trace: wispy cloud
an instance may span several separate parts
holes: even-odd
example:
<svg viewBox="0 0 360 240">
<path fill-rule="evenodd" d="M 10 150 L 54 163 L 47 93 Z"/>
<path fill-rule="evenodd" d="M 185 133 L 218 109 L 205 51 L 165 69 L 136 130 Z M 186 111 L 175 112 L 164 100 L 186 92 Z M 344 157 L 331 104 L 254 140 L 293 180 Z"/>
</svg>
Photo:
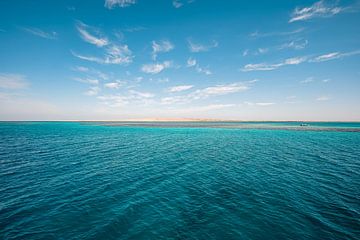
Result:
<svg viewBox="0 0 360 240">
<path fill-rule="evenodd" d="M 162 40 L 164 41 L 155 42 L 157 41 L 152 41 L 152 47 L 153 51 L 152 52 L 152 56 L 153 60 L 156 60 L 158 52 L 159 53 L 164 52 L 168 52 L 174 49 L 174 46 L 170 41 L 166 40 Z"/>
<path fill-rule="evenodd" d="M 251 102 L 247 101 L 243 103 L 246 105 L 251 106 L 262 106 L 262 107 L 275 105 L 277 103 L 271 102 Z"/>
<path fill-rule="evenodd" d="M 141 71 L 146 73 L 153 74 L 157 74 L 168 68 L 170 68 L 172 64 L 170 61 L 165 61 L 161 63 L 149 64 L 145 64 L 141 67 Z"/>
<path fill-rule="evenodd" d="M 104 86 L 105 88 L 114 89 L 118 89 L 126 84 L 125 83 L 125 82 L 118 80 L 117 81 L 108 83 L 105 83 Z"/>
<path fill-rule="evenodd" d="M 313 77 L 309 77 L 304 80 L 300 81 L 300 83 L 305 84 L 306 84 L 310 83 L 314 81 L 314 78 Z"/>
<path fill-rule="evenodd" d="M 279 48 L 280 49 L 293 49 L 297 50 L 304 49 L 308 44 L 308 40 L 300 39 L 296 40 L 293 40 L 287 43 L 282 44 Z"/>
<path fill-rule="evenodd" d="M 24 30 L 23 31 L 27 32 L 36 36 L 42 37 L 42 38 L 54 40 L 57 39 L 57 33 L 54 31 L 50 32 L 46 32 L 38 28 L 32 28 L 24 27 L 20 29 Z"/>
<path fill-rule="evenodd" d="M 94 69 L 82 66 L 77 66 L 71 69 L 74 71 L 75 71 L 83 73 L 92 75 L 96 75 L 97 77 L 102 79 L 105 80 L 109 79 L 109 78 L 108 74 L 105 73 L 101 71 Z"/>
<path fill-rule="evenodd" d="M 119 94 L 114 94 L 99 96 L 96 98 L 99 100 L 104 104 L 110 107 L 116 108 L 117 107 L 122 107 L 131 103 L 146 104 L 153 102 L 152 98 L 156 97 L 155 96 L 154 94 L 147 92 L 141 92 L 139 91 L 131 90 L 121 95 Z"/>
<path fill-rule="evenodd" d="M 125 8 L 123 7 L 128 7 L 136 3 L 136 0 L 105 0 L 105 2 L 104 6 L 109 9 L 114 9 L 112 8 L 119 6 L 117 7 Z"/>
<path fill-rule="evenodd" d="M 304 28 L 299 28 L 292 31 L 285 31 L 267 32 L 261 32 L 257 31 L 253 32 L 249 35 L 251 38 L 259 38 L 266 37 L 281 36 L 285 36 L 297 34 L 302 32 L 306 29 Z"/>
<path fill-rule="evenodd" d="M 239 82 L 227 84 L 219 85 L 212 86 L 201 89 L 199 89 L 185 95 L 182 95 L 167 97 L 162 98 L 161 101 L 162 104 L 171 104 L 178 103 L 182 104 L 191 102 L 195 100 L 199 100 L 204 99 L 211 97 L 224 95 L 245 91 L 249 89 L 251 85 L 251 84 L 255 82 L 255 80 L 251 81 L 245 82 Z"/>
<path fill-rule="evenodd" d="M 90 87 L 84 94 L 88 96 L 95 96 L 99 94 L 97 93 L 99 93 L 101 89 L 99 87 L 95 86 L 94 87 Z"/>
<path fill-rule="evenodd" d="M 308 7 L 302 7 L 304 8 L 296 7 L 295 9 L 291 15 L 291 17 L 289 21 L 291 23 L 297 21 L 302 21 L 307 20 L 318 17 L 330 17 L 340 13 L 344 11 L 347 8 L 340 7 L 337 5 L 338 1 L 325 1 L 321 0 Z"/>
<path fill-rule="evenodd" d="M 81 66 L 76 66 L 78 67 L 74 67 L 73 70 L 81 72 L 88 72 L 89 70 L 89 68 Z"/>
<path fill-rule="evenodd" d="M 206 75 L 211 75 L 212 73 L 208 68 L 208 67 L 205 68 L 201 67 L 197 64 L 195 67 L 195 68 L 198 73 L 202 73 Z"/>
<path fill-rule="evenodd" d="M 99 47 L 101 47 L 105 46 L 109 44 L 109 40 L 101 34 L 99 30 L 89 26 L 79 21 L 76 26 L 77 29 L 80 34 L 81 38 L 85 41 L 91 44 L 93 44 Z M 89 32 L 91 31 L 92 33 Z"/>
<path fill-rule="evenodd" d="M 83 60 L 94 62 L 101 64 L 127 64 L 131 63 L 133 58 L 132 53 L 127 44 L 122 45 L 116 44 L 108 40 L 108 38 L 102 34 L 101 34 L 99 30 L 93 27 L 91 27 L 79 21 L 76 26 L 76 27 L 79 32 L 81 37 L 84 41 L 97 46 L 98 47 L 103 48 L 105 52 L 103 57 L 99 57 L 80 54 L 76 53 L 77 52 L 71 51 L 74 56 L 79 58 Z"/>
<path fill-rule="evenodd" d="M 240 70 L 244 72 L 255 71 L 267 71 L 274 70 L 287 65 L 297 65 L 306 62 L 311 62 L 309 63 L 318 62 L 322 62 L 336 59 L 340 59 L 342 58 L 360 54 L 360 50 L 357 50 L 353 51 L 344 53 L 338 52 L 334 52 L 314 57 L 310 58 L 305 56 L 285 59 L 284 61 L 277 63 L 266 63 L 248 64 L 244 66 L 244 67 Z"/>
<path fill-rule="evenodd" d="M 176 86 L 169 88 L 169 90 L 167 91 L 172 92 L 179 92 L 191 89 L 192 87 L 193 89 L 193 85 L 178 85 L 180 86 Z"/>
<path fill-rule="evenodd" d="M 132 53 L 128 47 L 127 45 L 119 45 L 111 44 L 113 45 L 109 46 L 105 49 L 105 56 L 103 57 L 98 57 L 82 55 L 72 51 L 73 56 L 74 56 L 83 60 L 94 62 L 101 64 L 127 64 L 131 63 L 133 58 Z"/>
<path fill-rule="evenodd" d="M 283 66 L 290 65 L 297 65 L 307 61 L 307 57 L 295 57 L 293 58 L 289 58 L 279 63 L 272 64 L 268 63 L 249 64 L 248 64 L 244 66 L 244 67 L 240 70 L 244 72 L 255 71 L 267 71 L 274 70 Z"/>
<path fill-rule="evenodd" d="M 191 3 L 195 1 L 196 0 L 186 0 L 188 1 L 184 0 L 173 0 L 172 3 L 175 8 L 179 8 L 183 6 L 185 5 L 183 4 L 190 3 Z"/>
<path fill-rule="evenodd" d="M 213 48 L 216 48 L 218 46 L 218 42 L 214 40 L 212 43 L 206 45 L 193 42 L 193 40 L 189 38 L 188 41 L 188 46 L 190 51 L 195 53 L 200 52 L 204 52 L 208 51 Z"/>
<path fill-rule="evenodd" d="M 192 67 L 197 65 L 197 63 L 196 59 L 190 58 L 188 58 L 187 63 L 187 67 Z"/>
<path fill-rule="evenodd" d="M 74 77 L 74 80 L 82 83 L 91 84 L 95 85 L 99 84 L 99 80 L 95 79 L 87 78 L 80 78 L 76 77 L 75 79 Z"/>
<path fill-rule="evenodd" d="M 25 76 L 23 75 L 18 74 L 0 73 L 0 88 L 5 89 L 23 89 L 28 87 L 29 85 L 28 81 L 27 81 Z"/>
<path fill-rule="evenodd" d="M 345 53 L 337 52 L 333 52 L 326 54 L 318 56 L 311 60 L 311 62 L 322 62 L 331 60 L 338 59 L 351 56 L 360 54 L 360 50 L 356 50 L 356 51 L 347 52 Z"/>
<path fill-rule="evenodd" d="M 198 63 L 196 59 L 192 58 L 188 58 L 187 63 L 187 67 L 195 67 L 195 69 L 198 73 L 202 73 L 206 75 L 211 75 L 212 73 L 209 69 L 208 67 L 201 67 Z"/>
</svg>

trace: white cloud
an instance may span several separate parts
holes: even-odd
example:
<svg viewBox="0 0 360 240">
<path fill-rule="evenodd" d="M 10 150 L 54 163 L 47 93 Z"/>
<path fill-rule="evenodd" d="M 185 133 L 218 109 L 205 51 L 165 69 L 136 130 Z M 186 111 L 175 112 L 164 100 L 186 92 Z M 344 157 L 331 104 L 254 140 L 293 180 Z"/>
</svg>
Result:
<svg viewBox="0 0 360 240">
<path fill-rule="evenodd" d="M 197 63 L 196 59 L 190 58 L 187 60 L 187 67 L 192 67 L 196 65 Z"/>
<path fill-rule="evenodd" d="M 212 48 L 216 48 L 218 46 L 218 42 L 217 41 L 213 41 L 212 43 L 208 45 L 203 45 L 198 43 L 194 43 L 189 37 L 188 42 L 188 46 L 190 51 L 193 52 L 204 52 L 208 51 Z"/>
<path fill-rule="evenodd" d="M 173 0 L 173 2 L 172 2 L 174 7 L 177 8 L 179 8 L 183 6 L 183 3 L 179 0 Z"/>
<path fill-rule="evenodd" d="M 289 58 L 279 63 L 273 64 L 266 63 L 250 64 L 245 65 L 241 70 L 245 72 L 252 71 L 267 71 L 274 70 L 280 67 L 288 65 L 297 65 L 307 61 L 307 57 L 292 57 L 294 58 Z"/>
<path fill-rule="evenodd" d="M 306 84 L 314 81 L 313 77 L 310 77 L 306 78 L 307 79 L 301 81 L 300 83 Z"/>
<path fill-rule="evenodd" d="M 108 75 L 98 70 L 85 67 L 81 66 L 77 66 L 71 69 L 74 71 L 77 71 L 83 73 L 92 74 L 96 75 L 100 78 L 104 80 L 106 80 L 110 77 Z"/>
<path fill-rule="evenodd" d="M 319 97 L 315 99 L 318 101 L 326 101 L 331 99 L 327 96 L 319 96 Z"/>
<path fill-rule="evenodd" d="M 255 105 L 260 106 L 270 106 L 276 104 L 272 102 L 258 102 L 256 103 L 255 104 Z"/>
<path fill-rule="evenodd" d="M 83 60 L 94 62 L 101 64 L 127 64 L 131 63 L 133 58 L 132 53 L 128 47 L 127 45 L 120 45 L 111 44 L 113 45 L 109 46 L 105 49 L 105 53 L 104 57 L 100 58 L 101 57 L 87 56 L 78 54 L 72 51 L 72 53 L 74 56 Z"/>
<path fill-rule="evenodd" d="M 155 95 L 151 93 L 132 90 L 129 90 L 125 95 L 121 95 L 117 94 L 118 95 L 108 95 L 98 96 L 97 99 L 99 99 L 102 103 L 111 107 L 122 107 L 129 104 L 130 103 L 134 103 L 147 104 L 152 101 L 152 99 Z"/>
<path fill-rule="evenodd" d="M 249 86 L 248 86 L 243 83 L 231 83 L 233 84 L 218 85 L 210 87 L 204 88 L 205 89 L 196 90 L 192 95 L 194 99 L 199 99 L 206 98 L 211 96 L 224 95 L 232 93 L 234 93 L 247 90 L 249 89 Z"/>
<path fill-rule="evenodd" d="M 128 7 L 136 3 L 136 0 L 105 0 L 105 2 L 104 6 L 109 9 L 112 9 L 117 6 L 122 7 L 120 8 Z"/>
<path fill-rule="evenodd" d="M 156 80 L 158 83 L 166 83 L 170 81 L 169 78 L 160 78 Z"/>
<path fill-rule="evenodd" d="M 170 68 L 172 64 L 170 61 L 165 61 L 162 63 L 148 64 L 144 64 L 140 70 L 146 73 L 153 74 L 157 74 L 168 68 Z"/>
<path fill-rule="evenodd" d="M 132 62 L 132 57 L 133 59 L 132 53 L 128 47 L 128 45 L 118 45 L 112 44 L 106 51 L 105 63 L 116 64 L 126 64 Z"/>
<path fill-rule="evenodd" d="M 252 38 L 270 37 L 277 36 L 284 36 L 297 34 L 302 32 L 306 29 L 304 28 L 299 28 L 292 31 L 276 32 L 260 33 L 262 32 L 256 31 L 248 35 Z"/>
<path fill-rule="evenodd" d="M 261 54 L 267 53 L 269 50 L 268 48 L 258 48 L 258 53 Z"/>
<path fill-rule="evenodd" d="M 36 36 L 42 37 L 42 38 L 54 40 L 57 39 L 57 33 L 53 31 L 51 32 L 46 32 L 40 29 L 36 28 L 21 28 L 25 31 Z"/>
<path fill-rule="evenodd" d="M 78 82 L 90 84 L 96 85 L 99 84 L 99 80 L 95 79 L 87 78 L 74 78 L 74 80 L 78 81 Z"/>
<path fill-rule="evenodd" d="M 118 89 L 125 84 L 125 82 L 117 80 L 118 81 L 107 83 L 105 83 L 104 86 L 105 88 L 114 89 Z"/>
<path fill-rule="evenodd" d="M 0 73 L 0 88 L 7 89 L 22 89 L 27 88 L 29 84 L 27 81 L 25 76 L 17 74 L 14 74 Z"/>
<path fill-rule="evenodd" d="M 155 95 L 151 93 L 145 92 L 143 92 L 132 90 L 129 91 L 130 94 L 129 99 L 140 99 L 153 98 Z"/>
<path fill-rule="evenodd" d="M 179 92 L 191 89 L 192 87 L 193 89 L 193 85 L 179 85 L 181 86 L 176 86 L 169 88 L 169 90 L 167 91 L 172 92 Z"/>
<path fill-rule="evenodd" d="M 309 7 L 302 7 L 304 8 L 296 7 L 296 8 L 291 15 L 291 20 L 290 18 L 289 22 L 302 21 L 310 19 L 317 17 L 330 17 L 334 15 L 338 14 L 344 11 L 345 9 L 346 8 L 339 7 L 337 6 L 337 2 L 331 3 L 328 1 L 324 1 L 322 0 L 315 3 Z"/>
<path fill-rule="evenodd" d="M 186 0 L 188 1 L 184 0 L 173 0 L 172 3 L 175 8 L 179 8 L 183 6 L 184 6 L 184 4 L 188 3 L 188 4 L 193 2 L 196 0 Z"/>
<path fill-rule="evenodd" d="M 165 41 L 158 41 L 160 42 L 152 41 L 152 47 L 153 51 L 152 52 L 152 56 L 153 60 L 156 60 L 158 52 L 159 53 L 164 52 L 168 52 L 174 49 L 174 45 L 169 41 L 167 40 L 163 40 Z"/>
<path fill-rule="evenodd" d="M 249 49 L 247 49 L 243 51 L 242 56 L 244 57 L 248 55 L 249 53 Z"/>
<path fill-rule="evenodd" d="M 198 65 L 196 65 L 196 68 L 195 68 L 198 73 L 204 73 L 206 75 L 210 75 L 213 73 L 207 68 L 203 68 Z"/>
<path fill-rule="evenodd" d="M 297 40 L 294 40 L 287 43 L 283 44 L 278 48 L 281 49 L 290 49 L 288 48 L 298 50 L 303 49 L 308 45 L 308 41 L 306 40 L 301 39 Z"/>
<path fill-rule="evenodd" d="M 275 105 L 275 103 L 273 102 L 251 102 L 247 101 L 243 103 L 246 105 L 251 106 L 263 106 L 261 107 Z"/>
<path fill-rule="evenodd" d="M 133 58 L 132 53 L 128 46 L 129 45 L 120 45 L 110 42 L 107 37 L 103 36 L 99 31 L 99 30 L 89 26 L 79 21 L 76 26 L 79 32 L 82 39 L 87 42 L 91 44 L 95 45 L 104 49 L 104 56 L 100 57 L 84 55 L 75 53 L 76 52 L 71 51 L 74 56 L 79 58 L 83 60 L 94 62 L 101 64 L 126 64 L 131 63 Z M 92 30 L 92 33 L 88 32 Z"/>
<path fill-rule="evenodd" d="M 204 73 L 206 75 L 211 75 L 212 73 L 207 66 L 206 68 L 203 67 L 199 67 L 201 66 L 197 63 L 196 59 L 190 58 L 187 61 L 187 67 L 195 67 L 195 70 L 199 73 Z"/>
<path fill-rule="evenodd" d="M 74 68 L 76 71 L 83 72 L 88 72 L 89 70 L 89 68 L 81 66 L 78 66 Z"/>
<path fill-rule="evenodd" d="M 244 72 L 253 71 L 267 71 L 274 70 L 280 67 L 288 65 L 297 65 L 306 62 L 322 62 L 331 60 L 336 59 L 340 59 L 342 58 L 360 54 L 360 49 L 355 51 L 343 53 L 338 52 L 334 52 L 322 55 L 312 58 L 305 57 L 305 56 L 301 57 L 297 57 L 285 59 L 285 60 L 279 63 L 273 64 L 269 63 L 247 64 L 240 70 Z"/>
<path fill-rule="evenodd" d="M 256 81 L 250 81 L 246 82 L 238 82 L 229 84 L 219 85 L 212 86 L 201 89 L 199 89 L 185 95 L 182 95 L 167 97 L 162 98 L 161 101 L 162 104 L 171 104 L 178 103 L 182 104 L 191 102 L 195 100 L 199 100 L 204 99 L 211 97 L 224 95 L 245 91 L 249 89 L 251 84 Z"/>
<path fill-rule="evenodd" d="M 322 62 L 331 60 L 336 59 L 338 59 L 346 57 L 360 54 L 360 50 L 357 50 L 355 51 L 343 53 L 339 52 L 334 52 L 322 55 L 319 56 L 311 60 L 311 62 Z"/>
<path fill-rule="evenodd" d="M 111 107 L 121 107 L 127 105 L 129 102 L 127 98 L 123 96 L 119 95 L 106 95 L 102 96 L 99 96 L 96 98 L 103 102 L 102 103 Z"/>
<path fill-rule="evenodd" d="M 90 96 L 94 96 L 99 94 L 97 93 L 99 93 L 101 89 L 99 87 L 95 86 L 94 87 L 90 87 L 88 91 L 85 92 L 85 95 Z"/>
<path fill-rule="evenodd" d="M 82 39 L 87 42 L 91 44 L 95 45 L 99 47 L 103 47 L 109 44 L 109 40 L 105 37 L 100 34 L 99 30 L 98 30 L 87 25 L 81 22 L 78 22 L 76 27 Z M 90 33 L 91 30 L 94 33 Z"/>
</svg>

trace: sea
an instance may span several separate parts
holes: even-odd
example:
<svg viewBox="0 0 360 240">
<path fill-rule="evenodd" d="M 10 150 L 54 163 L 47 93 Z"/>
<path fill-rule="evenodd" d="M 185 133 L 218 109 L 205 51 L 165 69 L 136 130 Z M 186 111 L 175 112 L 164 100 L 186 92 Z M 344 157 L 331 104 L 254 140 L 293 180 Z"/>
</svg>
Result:
<svg viewBox="0 0 360 240">
<path fill-rule="evenodd" d="M 78 239 L 233 239 L 317 239 L 321 240 L 338 239 L 360 239 L 360 123 L 294 122 L 0 122 L 0 239 L 61 239 L 65 240 Z"/>
</svg>

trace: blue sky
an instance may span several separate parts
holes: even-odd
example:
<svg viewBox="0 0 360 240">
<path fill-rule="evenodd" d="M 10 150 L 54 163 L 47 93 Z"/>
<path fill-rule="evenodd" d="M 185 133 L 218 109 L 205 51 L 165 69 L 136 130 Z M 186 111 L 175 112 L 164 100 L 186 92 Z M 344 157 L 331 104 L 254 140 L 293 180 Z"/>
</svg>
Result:
<svg viewBox="0 0 360 240">
<path fill-rule="evenodd" d="M 90 1 L 70 0 L 55 1 L 35 0 L 18 1 L 2 0 L 0 7 L 0 120 L 108 120 L 158 118 L 198 118 L 252 120 L 287 120 L 360 121 L 360 27 L 360 1 L 281 1 L 155 0 L 94 0 Z"/>
</svg>

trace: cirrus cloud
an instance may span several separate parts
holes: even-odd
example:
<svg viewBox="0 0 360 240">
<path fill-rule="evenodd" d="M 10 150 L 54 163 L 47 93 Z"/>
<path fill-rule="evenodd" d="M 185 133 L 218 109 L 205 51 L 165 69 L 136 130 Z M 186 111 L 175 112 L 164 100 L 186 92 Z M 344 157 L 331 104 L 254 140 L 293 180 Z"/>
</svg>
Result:
<svg viewBox="0 0 360 240">
<path fill-rule="evenodd" d="M 150 74 L 157 74 L 168 68 L 170 68 L 172 64 L 170 61 L 165 61 L 161 63 L 148 64 L 144 64 L 141 68 L 141 71 Z"/>
</svg>

